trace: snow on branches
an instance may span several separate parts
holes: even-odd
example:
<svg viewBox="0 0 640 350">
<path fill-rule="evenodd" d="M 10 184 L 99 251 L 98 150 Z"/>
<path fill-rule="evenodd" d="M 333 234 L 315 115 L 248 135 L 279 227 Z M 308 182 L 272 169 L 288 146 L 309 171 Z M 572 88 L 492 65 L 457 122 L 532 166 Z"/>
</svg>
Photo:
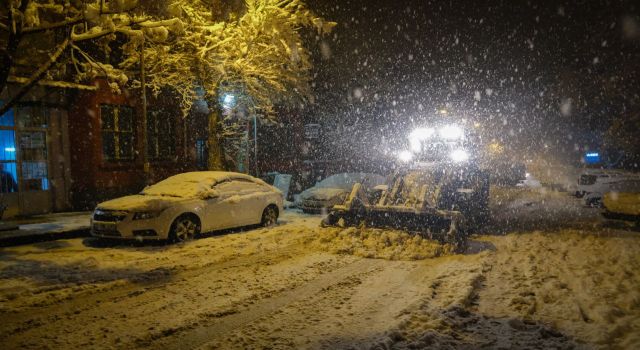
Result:
<svg viewBox="0 0 640 350">
<path fill-rule="evenodd" d="M 140 86 L 140 55 L 144 54 L 147 87 L 156 93 L 167 88 L 176 92 L 181 98 L 182 109 L 186 115 L 196 97 L 195 89 L 204 89 L 209 100 L 214 101 L 222 89 L 238 92 L 239 101 L 249 111 L 264 117 L 272 116 L 274 104 L 306 98 L 309 93 L 308 81 L 311 66 L 308 54 L 302 43 L 300 29 L 311 28 L 323 34 L 331 30 L 334 23 L 325 21 L 308 10 L 302 0 L 247 0 L 239 6 L 232 6 L 226 1 L 169 0 L 160 2 L 145 0 L 9 0 L 9 6 L 0 10 L 0 43 L 5 49 L 2 53 L 2 71 L 0 75 L 0 90 L 4 88 L 10 77 L 23 81 L 26 73 L 31 83 L 42 78 L 83 82 L 99 77 L 107 78 L 112 89 L 117 92 L 125 85 Z M 55 63 L 50 59 L 63 42 L 69 48 L 67 53 L 55 56 Z M 44 70 L 47 74 L 33 75 Z"/>
<path fill-rule="evenodd" d="M 219 0 L 208 3 L 186 0 L 173 0 L 167 7 L 168 13 L 180 19 L 184 26 L 184 34 L 165 40 L 149 39 L 145 47 L 145 58 L 147 65 L 148 84 L 155 92 L 166 86 L 170 86 L 182 96 L 183 110 L 188 111 L 195 97 L 194 86 L 205 89 L 210 100 L 215 101 L 222 91 L 232 91 L 237 94 L 239 101 L 251 114 L 256 113 L 263 117 L 272 117 L 274 104 L 286 101 L 293 101 L 292 97 L 306 98 L 309 93 L 308 82 L 311 65 L 308 54 L 302 43 L 300 29 L 304 27 L 316 29 L 321 34 L 327 33 L 336 24 L 325 21 L 308 10 L 300 0 L 246 0 L 242 9 L 230 12 L 224 19 L 214 14 L 224 12 L 221 8 L 211 8 L 211 3 L 221 7 Z"/>
<path fill-rule="evenodd" d="M 164 18 L 159 14 L 148 11 L 135 0 L 8 0 L 8 6 L 0 8 L 0 90 L 4 90 L 8 81 L 25 81 L 16 95 L 0 108 L 3 113 L 7 109 L 41 79 L 82 82 L 91 80 L 97 77 L 105 77 L 113 90 L 117 92 L 135 76 L 139 74 L 139 70 L 123 69 L 117 62 L 126 60 L 130 57 L 138 57 L 146 36 L 159 40 L 168 37 L 170 32 L 179 35 L 182 31 L 181 21 L 176 18 Z M 121 47 L 117 54 L 112 54 L 115 47 Z M 158 5 L 153 7 L 158 12 Z M 70 71 L 67 66 L 73 67 Z"/>
</svg>

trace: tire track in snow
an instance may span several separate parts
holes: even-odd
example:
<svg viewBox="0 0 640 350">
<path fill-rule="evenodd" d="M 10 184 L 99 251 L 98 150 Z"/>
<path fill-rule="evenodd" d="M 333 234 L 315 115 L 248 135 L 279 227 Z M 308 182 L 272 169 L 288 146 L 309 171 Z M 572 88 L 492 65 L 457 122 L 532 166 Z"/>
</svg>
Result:
<svg viewBox="0 0 640 350">
<path fill-rule="evenodd" d="M 379 260 L 361 259 L 339 269 L 326 273 L 311 281 L 299 287 L 268 299 L 245 310 L 218 318 L 212 325 L 197 325 L 192 328 L 185 327 L 170 333 L 165 332 L 151 339 L 141 341 L 137 346 L 167 349 L 191 349 L 199 347 L 216 339 L 236 329 L 240 328 L 277 311 L 295 302 L 315 295 L 349 277 L 363 274 L 380 267 L 387 262 Z"/>
<path fill-rule="evenodd" d="M 117 305 L 138 299 L 149 300 L 149 293 L 156 291 L 160 293 L 169 287 L 182 284 L 186 281 L 204 274 L 213 275 L 232 269 L 239 269 L 258 265 L 273 264 L 296 257 L 303 250 L 300 245 L 284 247 L 271 255 L 260 254 L 236 256 L 224 261 L 216 263 L 209 263 L 196 269 L 190 269 L 183 271 L 178 271 L 175 278 L 165 278 L 150 280 L 145 283 L 116 283 L 109 285 L 100 285 L 95 289 L 86 291 L 82 294 L 74 293 L 73 297 L 48 306 L 44 309 L 38 306 L 26 308 L 17 313 L 9 312 L 3 315 L 12 318 L 11 326 L 4 329 L 0 332 L 0 339 L 7 340 L 23 333 L 33 332 L 40 325 L 44 326 L 57 322 L 71 312 L 78 316 L 87 311 L 92 311 L 106 301 L 113 305 Z M 34 314 L 33 309 L 39 310 Z"/>
</svg>

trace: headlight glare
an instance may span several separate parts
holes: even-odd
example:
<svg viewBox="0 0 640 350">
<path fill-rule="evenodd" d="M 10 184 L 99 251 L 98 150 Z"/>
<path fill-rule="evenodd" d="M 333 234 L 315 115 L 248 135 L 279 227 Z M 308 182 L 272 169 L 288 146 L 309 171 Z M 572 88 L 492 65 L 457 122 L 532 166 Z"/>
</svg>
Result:
<svg viewBox="0 0 640 350">
<path fill-rule="evenodd" d="M 469 155 L 466 150 L 459 149 L 454 151 L 450 154 L 451 159 L 455 162 L 463 162 L 468 160 L 469 159 Z"/>
</svg>

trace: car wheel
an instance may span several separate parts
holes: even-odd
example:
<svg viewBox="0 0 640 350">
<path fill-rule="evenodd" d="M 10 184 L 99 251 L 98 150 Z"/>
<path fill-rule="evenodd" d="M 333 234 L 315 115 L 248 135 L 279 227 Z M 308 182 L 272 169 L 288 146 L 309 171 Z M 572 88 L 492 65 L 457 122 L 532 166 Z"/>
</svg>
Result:
<svg viewBox="0 0 640 350">
<path fill-rule="evenodd" d="M 269 205 L 269 206 L 265 208 L 262 214 L 261 224 L 263 227 L 267 227 L 272 226 L 276 224 L 278 219 L 278 208 L 273 205 Z"/>
<path fill-rule="evenodd" d="M 182 215 L 175 220 L 172 225 L 170 230 L 169 239 L 173 242 L 182 242 L 190 240 L 194 238 L 200 231 L 200 223 L 198 219 L 192 215 Z"/>
</svg>

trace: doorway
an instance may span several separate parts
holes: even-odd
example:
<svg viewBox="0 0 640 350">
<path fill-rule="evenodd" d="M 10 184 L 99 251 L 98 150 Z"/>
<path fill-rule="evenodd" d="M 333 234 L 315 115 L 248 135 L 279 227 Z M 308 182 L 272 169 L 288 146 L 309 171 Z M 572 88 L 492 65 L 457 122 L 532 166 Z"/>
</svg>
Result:
<svg viewBox="0 0 640 350">
<path fill-rule="evenodd" d="M 5 207 L 4 217 L 21 216 L 48 213 L 54 209 L 54 199 L 50 173 L 50 149 L 62 149 L 59 138 L 50 136 L 60 134 L 60 126 L 63 120 L 59 109 L 47 107 L 39 103 L 19 104 L 0 118 L 0 165 L 2 169 L 0 180 L 0 206 Z M 51 129 L 52 124 L 57 130 Z M 55 158 L 65 158 L 61 155 Z"/>
</svg>

